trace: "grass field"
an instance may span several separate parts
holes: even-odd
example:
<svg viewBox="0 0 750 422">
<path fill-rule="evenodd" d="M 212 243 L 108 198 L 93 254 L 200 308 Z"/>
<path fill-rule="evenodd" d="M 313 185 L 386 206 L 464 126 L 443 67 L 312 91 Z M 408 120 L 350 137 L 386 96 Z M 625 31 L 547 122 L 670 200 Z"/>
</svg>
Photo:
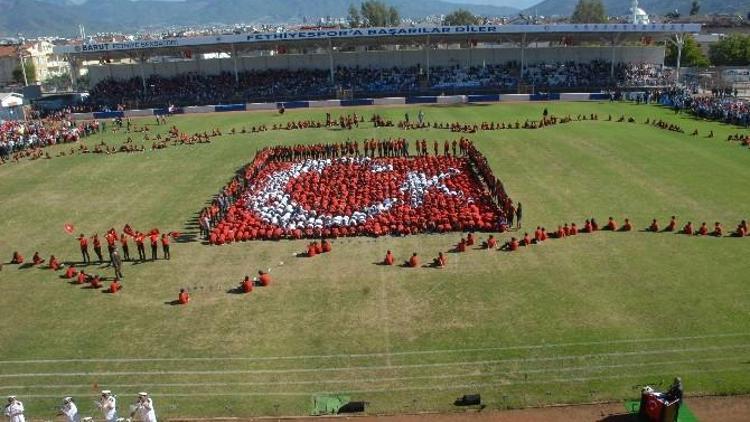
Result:
<svg viewBox="0 0 750 422">
<path fill-rule="evenodd" d="M 546 243 L 514 254 L 480 251 L 451 255 L 448 268 L 440 270 L 376 266 L 388 248 L 404 260 L 414 250 L 426 258 L 451 248 L 460 234 L 336 240 L 333 253 L 310 260 L 293 257 L 304 249 L 306 241 L 253 242 L 214 247 L 197 242 L 174 244 L 170 261 L 125 266 L 125 291 L 112 296 L 70 285 L 48 270 L 5 265 L 0 274 L 0 394 L 18 394 L 32 419 L 51 419 L 54 407 L 65 394 L 77 397 L 82 414 L 93 415 L 92 401 L 103 387 L 120 395 L 122 414 L 136 391 L 151 392 L 160 417 L 308 414 L 313 393 L 345 393 L 370 403 L 368 412 L 446 411 L 461 394 L 479 392 L 490 409 L 636 398 L 640 384 L 668 383 L 675 374 L 683 376 L 687 394 L 750 393 L 750 239 L 689 237 L 678 234 L 602 233 Z M 654 106 L 601 103 L 533 103 L 493 105 L 423 107 L 428 121 L 513 121 L 539 117 L 545 105 L 556 115 L 591 113 L 633 116 L 639 123 L 577 122 L 543 129 L 482 132 L 469 136 L 485 155 L 513 198 L 524 203 L 524 225 L 554 227 L 565 222 L 630 218 L 639 229 L 656 217 L 664 224 L 673 213 L 681 224 L 720 221 L 730 230 L 750 214 L 750 150 L 726 141 L 728 133 L 747 132 L 734 127 L 699 121 Z M 130 155 L 83 155 L 0 166 L 0 253 L 6 263 L 14 250 L 79 261 L 77 241 L 62 230 L 65 222 L 88 234 L 129 223 L 137 228 L 196 232 L 192 222 L 198 212 L 261 145 L 307 143 L 395 136 L 444 140 L 461 136 L 443 130 L 405 131 L 364 126 L 351 132 L 323 129 L 216 137 L 212 143 Z M 273 113 L 237 113 L 174 117 L 168 122 L 188 131 L 237 128 L 305 118 L 324 119 L 324 109 Z M 275 284 L 246 296 L 226 293 L 246 275 L 271 266 Z M 688 133 L 699 127 L 701 137 L 664 131 L 642 123 L 648 117 L 679 124 Z M 357 109 L 368 118 L 374 111 L 395 120 L 417 108 Z M 190 288 L 194 299 L 188 307 L 168 306 L 181 286 Z M 119 145 L 127 136 L 107 134 L 85 140 Z M 704 137 L 712 128 L 715 139 Z"/>
</svg>

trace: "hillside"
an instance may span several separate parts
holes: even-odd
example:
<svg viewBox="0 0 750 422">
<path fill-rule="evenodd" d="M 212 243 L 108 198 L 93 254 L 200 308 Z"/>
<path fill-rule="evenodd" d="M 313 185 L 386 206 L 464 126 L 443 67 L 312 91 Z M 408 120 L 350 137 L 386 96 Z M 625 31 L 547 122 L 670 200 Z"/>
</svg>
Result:
<svg viewBox="0 0 750 422">
<path fill-rule="evenodd" d="M 177 25 L 291 22 L 328 16 L 344 16 L 352 0 L 316 0 L 313 7 L 308 0 L 281 0 L 270 2 L 263 0 L 199 0 L 171 1 L 145 0 L 133 2 L 118 0 L 75 1 L 69 0 L 0 0 L 0 36 L 20 32 L 27 36 L 38 35 L 71 35 L 76 33 L 79 24 L 84 24 L 88 32 L 111 31 L 133 31 L 148 27 L 160 27 Z M 513 8 L 479 5 L 459 5 L 439 0 L 429 0 L 417 3 L 409 0 L 392 0 L 387 2 L 397 7 L 403 17 L 416 17 L 434 14 L 445 14 L 462 7 L 482 15 L 501 16 L 514 14 L 519 11 Z"/>
<path fill-rule="evenodd" d="M 529 8 L 524 12 L 547 16 L 568 16 L 572 13 L 579 0 L 545 0 Z M 688 0 L 639 0 L 639 7 L 643 8 L 647 13 L 663 15 L 676 9 L 683 15 L 688 15 L 692 2 Z M 750 6 L 746 0 L 701 0 L 701 13 L 741 13 L 744 17 L 750 10 Z M 609 15 L 624 15 L 629 14 L 630 2 L 617 0 L 602 0 Z"/>
</svg>

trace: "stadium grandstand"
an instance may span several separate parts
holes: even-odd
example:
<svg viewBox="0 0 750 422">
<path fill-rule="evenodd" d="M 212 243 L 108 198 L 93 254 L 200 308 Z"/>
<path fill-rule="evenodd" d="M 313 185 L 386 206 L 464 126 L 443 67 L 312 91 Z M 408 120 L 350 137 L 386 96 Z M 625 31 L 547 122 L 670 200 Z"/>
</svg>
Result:
<svg viewBox="0 0 750 422">
<path fill-rule="evenodd" d="M 288 32 L 255 33 L 58 46 L 54 53 L 67 57 L 75 74 L 87 73 L 91 96 L 76 109 L 83 111 L 154 108 L 308 100 L 371 98 L 401 96 L 492 94 L 554 92 L 598 92 L 609 90 L 665 87 L 674 82 L 678 69 L 664 68 L 665 40 L 673 40 L 680 48 L 683 35 L 700 31 L 700 24 L 562 24 L 558 25 L 505 25 L 346 29 L 314 28 Z"/>
</svg>

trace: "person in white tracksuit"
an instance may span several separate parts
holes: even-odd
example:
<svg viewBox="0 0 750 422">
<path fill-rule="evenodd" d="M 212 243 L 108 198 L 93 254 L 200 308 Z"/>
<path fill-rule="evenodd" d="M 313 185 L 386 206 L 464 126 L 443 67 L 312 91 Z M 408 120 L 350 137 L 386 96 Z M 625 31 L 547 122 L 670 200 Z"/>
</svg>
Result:
<svg viewBox="0 0 750 422">
<path fill-rule="evenodd" d="M 60 409 L 60 413 L 66 417 L 66 422 L 80 422 L 81 418 L 78 412 L 77 406 L 74 402 L 72 397 L 65 397 L 63 400 L 63 404 Z"/>
<path fill-rule="evenodd" d="M 18 401 L 15 396 L 8 396 L 8 403 L 5 407 L 4 412 L 5 416 L 8 417 L 8 422 L 25 422 L 24 411 L 24 407 L 22 402 Z"/>
<path fill-rule="evenodd" d="M 131 414 L 131 418 L 135 418 L 137 420 L 141 422 L 157 422 L 156 415 L 152 399 L 148 395 L 145 391 L 138 394 L 138 400 L 136 403 L 135 408 Z"/>
<path fill-rule="evenodd" d="M 97 403 L 97 406 L 101 409 L 105 422 L 117 422 L 116 397 L 108 390 L 103 390 L 100 399 Z"/>
</svg>

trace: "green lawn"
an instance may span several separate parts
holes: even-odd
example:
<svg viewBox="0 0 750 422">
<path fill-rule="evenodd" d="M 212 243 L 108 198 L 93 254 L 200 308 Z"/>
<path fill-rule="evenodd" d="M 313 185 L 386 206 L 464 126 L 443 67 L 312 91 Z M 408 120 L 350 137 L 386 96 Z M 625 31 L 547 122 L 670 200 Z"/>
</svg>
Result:
<svg viewBox="0 0 750 422">
<path fill-rule="evenodd" d="M 688 394 L 750 393 L 750 239 L 704 238 L 635 232 L 603 233 L 550 242 L 515 253 L 476 251 L 450 256 L 448 269 L 408 269 L 374 266 L 389 248 L 402 260 L 416 250 L 426 259 L 453 247 L 460 234 L 336 240 L 333 253 L 310 260 L 293 257 L 307 242 L 253 242 L 214 247 L 195 242 L 172 245 L 172 261 L 125 266 L 125 290 L 114 296 L 73 287 L 48 270 L 5 265 L 0 274 L 0 395 L 14 393 L 24 401 L 31 419 L 50 419 L 53 406 L 65 395 L 77 396 L 81 412 L 89 416 L 98 390 L 107 387 L 121 396 L 121 414 L 138 390 L 152 393 L 160 417 L 308 414 L 313 393 L 345 393 L 370 403 L 368 413 L 451 409 L 455 397 L 479 391 L 489 408 L 497 408 L 635 398 L 641 385 L 665 383 L 681 374 Z M 565 222 L 630 218 L 638 228 L 677 214 L 681 224 L 720 221 L 730 230 L 750 214 L 750 151 L 725 139 L 738 128 L 700 121 L 653 106 L 624 104 L 550 103 L 423 107 L 428 121 L 513 121 L 539 117 L 545 105 L 555 115 L 599 112 L 600 121 L 576 122 L 538 130 L 506 130 L 468 135 L 484 153 L 514 199 L 524 204 L 524 225 L 554 228 Z M 6 263 L 14 250 L 79 260 L 77 241 L 62 230 L 65 222 L 88 234 L 129 223 L 142 231 L 154 227 L 192 234 L 195 215 L 260 146 L 399 136 L 444 140 L 461 136 L 442 130 L 412 131 L 373 129 L 369 123 L 352 132 L 324 129 L 215 137 L 212 143 L 130 155 L 83 155 L 0 166 L 0 255 Z M 274 113 L 236 113 L 175 117 L 168 122 L 190 132 L 286 122 L 291 119 L 323 119 L 325 110 L 292 110 L 282 117 Z M 244 276 L 271 267 L 275 284 L 246 296 L 227 294 Z M 356 108 L 368 118 L 374 111 L 397 121 L 407 111 L 415 117 L 418 107 Z M 664 131 L 642 123 L 647 117 L 665 119 L 701 136 Z M 168 306 L 181 286 L 190 288 L 194 299 L 188 307 Z M 128 135 L 106 135 L 85 140 L 119 145 Z M 609 114 L 634 116 L 639 123 L 605 122 Z M 712 128 L 716 138 L 704 137 Z"/>
</svg>

